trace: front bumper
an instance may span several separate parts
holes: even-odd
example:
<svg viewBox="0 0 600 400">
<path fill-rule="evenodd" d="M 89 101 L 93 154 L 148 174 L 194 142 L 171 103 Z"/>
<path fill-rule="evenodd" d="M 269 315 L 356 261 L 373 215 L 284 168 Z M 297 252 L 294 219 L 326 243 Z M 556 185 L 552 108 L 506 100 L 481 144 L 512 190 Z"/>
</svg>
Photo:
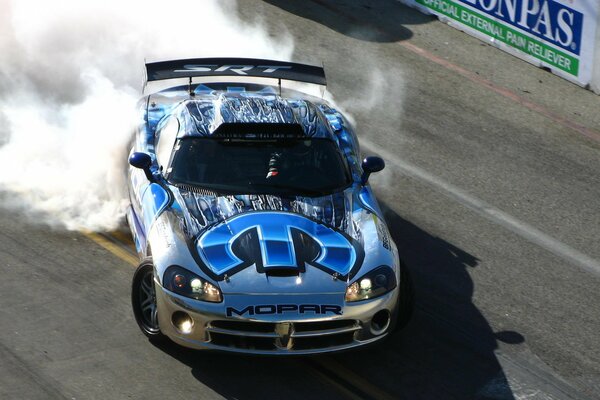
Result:
<svg viewBox="0 0 600 400">
<path fill-rule="evenodd" d="M 159 324 L 161 332 L 180 345 L 195 349 L 208 349 L 242 353 L 279 355 L 290 354 L 297 355 L 341 351 L 369 344 L 386 337 L 394 323 L 395 308 L 397 303 L 398 287 L 389 293 L 376 299 L 343 305 L 340 314 L 319 316 L 311 314 L 289 313 L 285 314 L 226 316 L 226 304 L 222 303 L 208 303 L 180 296 L 161 287 L 159 283 L 155 282 Z M 262 305 L 267 304 L 318 304 L 323 302 L 343 304 L 343 295 L 338 294 L 322 295 L 226 295 L 225 302 L 232 304 Z M 186 315 L 191 322 L 183 332 L 177 321 L 182 315 Z M 388 315 L 389 320 L 387 324 L 376 323 L 372 321 L 375 314 L 380 317 Z"/>
</svg>

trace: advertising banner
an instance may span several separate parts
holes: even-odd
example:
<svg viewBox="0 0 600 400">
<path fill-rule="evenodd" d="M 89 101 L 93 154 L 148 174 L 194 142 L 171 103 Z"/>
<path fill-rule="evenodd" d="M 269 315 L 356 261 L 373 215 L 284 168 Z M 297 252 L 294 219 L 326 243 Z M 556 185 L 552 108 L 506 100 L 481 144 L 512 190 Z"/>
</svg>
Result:
<svg viewBox="0 0 600 400">
<path fill-rule="evenodd" d="M 493 44 L 536 65 L 548 67 L 555 73 L 584 86 L 591 85 L 594 74 L 594 64 L 598 18 L 599 0 L 404 0 L 408 4 L 437 15 L 443 20 L 456 27 Z"/>
</svg>

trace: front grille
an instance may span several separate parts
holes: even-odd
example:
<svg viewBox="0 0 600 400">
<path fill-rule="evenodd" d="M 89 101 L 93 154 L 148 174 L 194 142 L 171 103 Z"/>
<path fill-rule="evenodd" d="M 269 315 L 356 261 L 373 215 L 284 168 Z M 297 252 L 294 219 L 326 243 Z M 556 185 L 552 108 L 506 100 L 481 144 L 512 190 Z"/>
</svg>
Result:
<svg viewBox="0 0 600 400">
<path fill-rule="evenodd" d="M 266 322 L 257 322 L 226 320 L 220 320 L 209 323 L 207 327 L 211 343 L 216 346 L 241 349 L 264 351 L 277 351 L 286 350 L 290 352 L 333 348 L 351 344 L 354 340 L 355 332 L 361 329 L 359 322 L 354 320 L 340 320 L 309 322 L 274 323 Z"/>
<path fill-rule="evenodd" d="M 319 336 L 313 337 L 308 337 L 294 338 L 294 350 L 302 350 L 321 349 L 335 347 L 346 344 L 350 344 L 354 339 L 354 332 L 347 332 L 334 335 Z"/>
<path fill-rule="evenodd" d="M 247 332 L 251 335 L 251 332 L 263 332 L 261 333 L 270 332 L 275 333 L 275 323 L 257 322 L 240 321 L 230 320 L 223 320 L 221 321 L 214 321 L 211 323 L 211 327 L 235 331 L 243 332 Z"/>
<path fill-rule="evenodd" d="M 265 351 L 272 351 L 276 350 L 273 339 L 264 337 L 249 337 L 232 335 L 228 335 L 220 333 L 216 333 L 212 332 L 210 335 L 212 344 L 223 347 Z"/>
<path fill-rule="evenodd" d="M 295 331 L 298 332 L 316 331 L 337 330 L 341 330 L 350 327 L 358 326 L 358 323 L 356 321 L 342 320 L 331 320 L 329 321 L 305 322 L 295 324 Z"/>
</svg>

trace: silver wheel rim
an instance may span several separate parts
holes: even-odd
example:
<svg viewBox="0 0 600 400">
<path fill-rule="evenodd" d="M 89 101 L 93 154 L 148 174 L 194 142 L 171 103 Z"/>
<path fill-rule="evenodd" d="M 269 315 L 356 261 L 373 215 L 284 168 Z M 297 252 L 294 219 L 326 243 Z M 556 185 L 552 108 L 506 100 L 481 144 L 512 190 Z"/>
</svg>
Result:
<svg viewBox="0 0 600 400">
<path fill-rule="evenodd" d="M 154 285 L 153 276 L 153 272 L 150 270 L 145 272 L 143 277 L 142 277 L 139 289 L 139 298 L 141 314 L 144 325 L 151 331 L 158 331 L 159 329 L 157 315 L 156 295 Z"/>
</svg>

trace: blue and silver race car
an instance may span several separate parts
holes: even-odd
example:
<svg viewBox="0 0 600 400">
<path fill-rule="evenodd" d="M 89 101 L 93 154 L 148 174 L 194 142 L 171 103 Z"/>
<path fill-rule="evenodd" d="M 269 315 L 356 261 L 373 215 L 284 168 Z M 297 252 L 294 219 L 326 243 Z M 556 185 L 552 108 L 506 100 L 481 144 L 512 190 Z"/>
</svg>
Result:
<svg viewBox="0 0 600 400">
<path fill-rule="evenodd" d="M 369 156 L 360 162 L 358 139 L 346 119 L 320 97 L 306 94 L 299 85 L 326 85 L 322 67 L 270 60 L 220 58 L 165 61 L 146 64 L 147 80 L 139 108 L 141 117 L 130 154 L 128 177 L 131 205 L 126 216 L 141 260 L 132 284 L 132 306 L 138 325 L 151 338 L 167 337 L 185 347 L 262 354 L 307 354 L 343 350 L 376 342 L 407 323 L 414 302 L 411 283 L 368 182 L 369 175 L 384 168 L 383 159 Z"/>
</svg>

